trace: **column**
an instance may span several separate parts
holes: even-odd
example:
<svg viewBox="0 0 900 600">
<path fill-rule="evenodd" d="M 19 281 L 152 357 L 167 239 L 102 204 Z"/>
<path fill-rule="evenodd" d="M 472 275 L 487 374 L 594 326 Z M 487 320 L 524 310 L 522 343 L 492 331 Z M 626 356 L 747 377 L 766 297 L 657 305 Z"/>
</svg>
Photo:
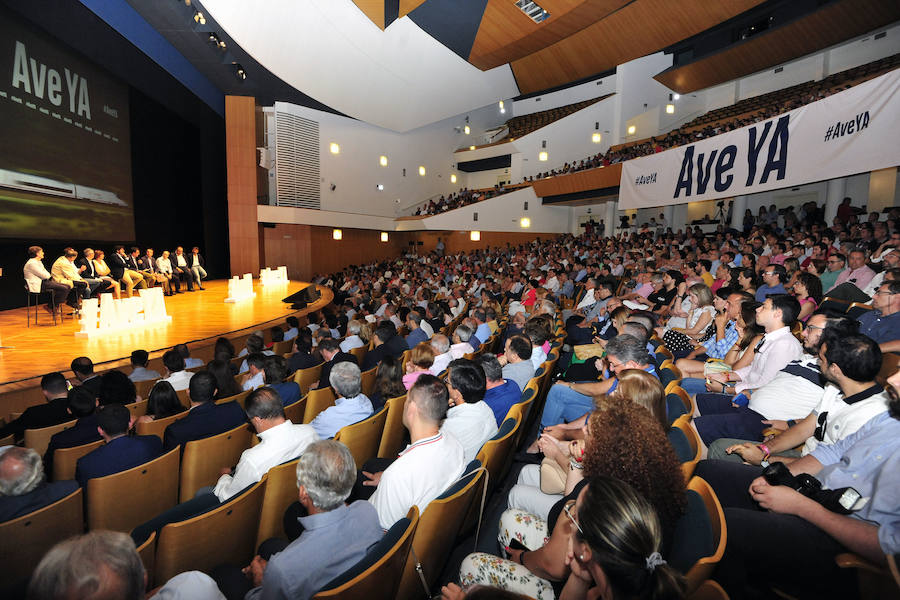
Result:
<svg viewBox="0 0 900 600">
<path fill-rule="evenodd" d="M 680 228 L 683 232 L 686 228 L 687 220 L 688 208 L 687 204 L 678 204 L 673 206 L 673 217 L 672 224 L 673 232 L 677 232 Z"/>
<path fill-rule="evenodd" d="M 605 219 L 606 231 L 605 235 L 610 236 L 614 235 L 616 232 L 616 228 L 618 224 L 617 218 L 617 200 L 608 200 L 605 205 L 606 210 L 605 213 Z"/>
<path fill-rule="evenodd" d="M 824 215 L 824 220 L 827 226 L 830 226 L 837 215 L 838 208 L 846 194 L 846 178 L 838 178 L 827 181 L 825 210 Z"/>
<path fill-rule="evenodd" d="M 867 212 L 881 212 L 885 209 L 895 206 L 897 171 L 896 167 L 876 170 L 870 172 L 867 205 Z"/>
<path fill-rule="evenodd" d="M 739 231 L 743 231 L 743 220 L 744 214 L 747 208 L 747 197 L 743 195 L 737 196 L 732 199 L 732 217 L 730 227 Z"/>
<path fill-rule="evenodd" d="M 672 228 L 673 233 L 675 230 L 673 222 L 674 214 L 674 205 L 666 205 L 663 209 L 663 213 L 665 220 L 668 224 L 668 227 Z"/>
<path fill-rule="evenodd" d="M 260 265 L 260 247 L 259 226 L 257 214 L 256 147 L 255 101 L 254 97 L 225 96 L 226 122 L 227 197 L 228 205 L 228 229 L 231 273 L 239 275 L 258 272 Z"/>
</svg>

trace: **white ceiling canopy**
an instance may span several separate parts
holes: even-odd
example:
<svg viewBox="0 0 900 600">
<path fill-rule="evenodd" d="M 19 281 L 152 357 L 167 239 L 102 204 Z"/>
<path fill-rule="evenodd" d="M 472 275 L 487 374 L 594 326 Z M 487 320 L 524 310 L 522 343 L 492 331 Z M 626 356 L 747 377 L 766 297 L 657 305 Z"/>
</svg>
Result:
<svg viewBox="0 0 900 600">
<path fill-rule="evenodd" d="M 462 59 L 423 31 L 406 16 L 394 22 L 383 32 L 349 0 L 204 0 L 203 5 L 220 26 L 247 52 L 273 73 L 305 94 L 352 117 L 399 132 L 408 131 L 519 94 L 510 66 L 505 65 L 483 72 Z"/>
</svg>

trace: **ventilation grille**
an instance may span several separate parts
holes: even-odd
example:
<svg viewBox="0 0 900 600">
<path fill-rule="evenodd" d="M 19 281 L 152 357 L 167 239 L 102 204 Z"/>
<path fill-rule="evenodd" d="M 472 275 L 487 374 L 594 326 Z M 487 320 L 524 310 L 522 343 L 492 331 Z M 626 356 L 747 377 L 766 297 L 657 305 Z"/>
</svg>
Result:
<svg viewBox="0 0 900 600">
<path fill-rule="evenodd" d="M 275 112 L 276 141 L 276 205 L 313 209 L 321 209 L 320 184 L 319 123 L 284 112 Z"/>
</svg>

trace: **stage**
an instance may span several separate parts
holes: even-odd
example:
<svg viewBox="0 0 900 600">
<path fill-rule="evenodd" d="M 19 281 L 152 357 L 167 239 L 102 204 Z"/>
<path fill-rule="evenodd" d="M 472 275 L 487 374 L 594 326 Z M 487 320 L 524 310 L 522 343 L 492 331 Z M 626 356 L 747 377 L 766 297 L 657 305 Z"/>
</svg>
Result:
<svg viewBox="0 0 900 600">
<path fill-rule="evenodd" d="M 74 333 L 80 329 L 79 321 L 68 316 L 54 327 L 51 315 L 41 307 L 37 310 L 39 325 L 26 326 L 26 308 L 0 311 L 0 346 L 12 347 L 0 350 L 0 394 L 33 386 L 39 383 L 39 377 L 48 372 L 61 371 L 68 375 L 70 361 L 77 356 L 88 356 L 93 360 L 98 371 L 129 364 L 130 353 L 136 349 L 146 349 L 153 359 L 177 343 L 188 343 L 190 348 L 212 345 L 219 336 L 236 337 L 275 325 L 284 325 L 285 318 L 291 315 L 302 316 L 329 304 L 334 296 L 329 289 L 318 287 L 322 297 L 304 310 L 294 311 L 281 299 L 306 287 L 308 283 L 296 281 L 262 286 L 254 279 L 255 298 L 226 304 L 227 280 L 204 281 L 205 290 L 196 290 L 165 298 L 166 313 L 173 318 L 170 324 L 96 338 L 77 338 Z"/>
</svg>

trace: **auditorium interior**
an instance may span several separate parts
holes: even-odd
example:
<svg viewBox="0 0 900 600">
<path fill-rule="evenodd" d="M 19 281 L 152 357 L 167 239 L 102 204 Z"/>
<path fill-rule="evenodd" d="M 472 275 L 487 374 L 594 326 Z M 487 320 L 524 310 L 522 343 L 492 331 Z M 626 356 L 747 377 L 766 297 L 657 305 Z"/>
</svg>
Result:
<svg viewBox="0 0 900 600">
<path fill-rule="evenodd" d="M 900 3 L 884 0 L 160 0 L 4 0 L 0 5 L 0 413 L 0 561 L 9 565 L 0 598 L 385 599 L 465 598 L 608 599 L 900 598 Z"/>
</svg>

